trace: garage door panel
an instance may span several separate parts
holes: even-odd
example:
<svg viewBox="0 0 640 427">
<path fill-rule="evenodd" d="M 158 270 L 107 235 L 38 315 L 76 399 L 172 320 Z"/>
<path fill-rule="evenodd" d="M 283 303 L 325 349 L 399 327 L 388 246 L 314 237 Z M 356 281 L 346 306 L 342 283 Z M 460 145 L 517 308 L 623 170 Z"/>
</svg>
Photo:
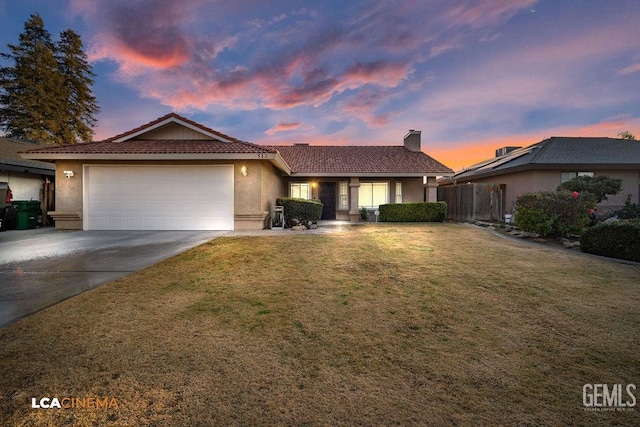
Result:
<svg viewBox="0 0 640 427">
<path fill-rule="evenodd" d="M 232 230 L 234 225 L 233 190 L 233 166 L 228 165 L 208 166 L 87 166 L 85 196 L 86 206 L 88 213 L 85 228 L 103 230 Z"/>
</svg>

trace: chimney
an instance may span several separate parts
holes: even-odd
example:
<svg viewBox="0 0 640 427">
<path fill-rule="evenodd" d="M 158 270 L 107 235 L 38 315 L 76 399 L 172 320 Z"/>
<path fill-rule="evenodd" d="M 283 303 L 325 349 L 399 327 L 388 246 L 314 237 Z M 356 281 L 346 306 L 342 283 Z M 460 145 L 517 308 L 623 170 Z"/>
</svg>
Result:
<svg viewBox="0 0 640 427">
<path fill-rule="evenodd" d="M 404 137 L 404 147 L 409 150 L 417 152 L 421 151 L 421 131 L 417 131 L 412 129 Z"/>
<path fill-rule="evenodd" d="M 495 158 L 504 156 L 509 153 L 518 149 L 523 148 L 519 146 L 507 146 L 496 150 L 495 153 Z"/>
</svg>

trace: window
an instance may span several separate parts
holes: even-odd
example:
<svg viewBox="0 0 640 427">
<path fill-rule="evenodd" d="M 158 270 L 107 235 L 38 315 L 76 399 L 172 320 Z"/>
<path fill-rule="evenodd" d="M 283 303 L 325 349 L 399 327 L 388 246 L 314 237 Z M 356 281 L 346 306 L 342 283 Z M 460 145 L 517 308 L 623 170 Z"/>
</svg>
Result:
<svg viewBox="0 0 640 427">
<path fill-rule="evenodd" d="M 349 208 L 348 197 L 348 182 L 340 182 L 339 185 L 339 194 L 338 198 L 339 204 L 338 209 L 341 210 L 348 210 Z"/>
<path fill-rule="evenodd" d="M 310 183 L 290 183 L 290 197 L 294 198 L 311 199 L 311 187 Z"/>
<path fill-rule="evenodd" d="M 578 176 L 587 176 L 594 177 L 594 172 L 561 172 L 561 183 L 562 183 L 566 182 Z"/>
<path fill-rule="evenodd" d="M 381 182 L 379 183 L 361 183 L 359 189 L 359 207 L 372 208 L 378 208 L 380 204 L 385 204 L 389 203 L 389 182 Z"/>
<path fill-rule="evenodd" d="M 402 182 L 396 182 L 395 189 L 395 203 L 402 203 L 402 198 L 403 200 L 402 193 Z"/>
</svg>

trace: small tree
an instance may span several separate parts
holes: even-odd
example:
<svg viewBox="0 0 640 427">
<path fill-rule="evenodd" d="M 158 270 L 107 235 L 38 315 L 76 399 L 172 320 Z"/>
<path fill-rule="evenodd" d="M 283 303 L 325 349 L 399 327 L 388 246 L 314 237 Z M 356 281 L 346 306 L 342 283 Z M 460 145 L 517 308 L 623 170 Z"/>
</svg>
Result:
<svg viewBox="0 0 640 427">
<path fill-rule="evenodd" d="M 568 181 L 563 183 L 558 187 L 557 191 L 565 190 L 572 191 L 576 191 L 580 193 L 591 193 L 595 198 L 597 204 L 607 199 L 607 195 L 615 195 L 621 192 L 623 180 L 604 176 L 593 177 L 587 176 L 578 176 Z"/>
<path fill-rule="evenodd" d="M 628 131 L 624 131 L 617 134 L 621 139 L 632 140 L 636 140 L 636 137 Z"/>
</svg>

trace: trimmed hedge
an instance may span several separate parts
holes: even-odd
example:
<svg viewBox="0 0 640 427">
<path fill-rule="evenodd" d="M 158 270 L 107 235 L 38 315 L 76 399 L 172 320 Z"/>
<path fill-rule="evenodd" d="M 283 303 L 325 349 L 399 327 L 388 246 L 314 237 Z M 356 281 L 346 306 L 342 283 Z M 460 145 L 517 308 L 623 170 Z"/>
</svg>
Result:
<svg viewBox="0 0 640 427">
<path fill-rule="evenodd" d="M 285 226 L 289 228 L 295 224 L 293 220 L 296 220 L 300 222 L 313 221 L 319 220 L 322 214 L 323 204 L 318 200 L 309 200 L 297 198 L 282 197 L 276 199 L 276 205 L 284 207 Z"/>
<path fill-rule="evenodd" d="M 631 220 L 629 221 L 614 221 L 601 223 L 585 230 L 580 239 L 580 247 L 583 252 L 615 258 L 633 261 L 640 262 L 640 220 Z"/>
<path fill-rule="evenodd" d="M 518 227 L 530 232 L 534 232 L 543 236 L 551 235 L 556 236 L 564 236 L 570 234 L 579 234 L 591 221 L 589 210 L 595 207 L 594 195 L 586 193 L 564 191 L 549 191 L 524 194 L 518 198 L 515 213 L 515 222 Z"/>
<path fill-rule="evenodd" d="M 382 222 L 443 222 L 447 212 L 447 206 L 446 202 L 424 202 L 420 203 L 408 203 L 388 204 L 380 205 L 379 210 L 380 214 L 378 219 Z"/>
</svg>

